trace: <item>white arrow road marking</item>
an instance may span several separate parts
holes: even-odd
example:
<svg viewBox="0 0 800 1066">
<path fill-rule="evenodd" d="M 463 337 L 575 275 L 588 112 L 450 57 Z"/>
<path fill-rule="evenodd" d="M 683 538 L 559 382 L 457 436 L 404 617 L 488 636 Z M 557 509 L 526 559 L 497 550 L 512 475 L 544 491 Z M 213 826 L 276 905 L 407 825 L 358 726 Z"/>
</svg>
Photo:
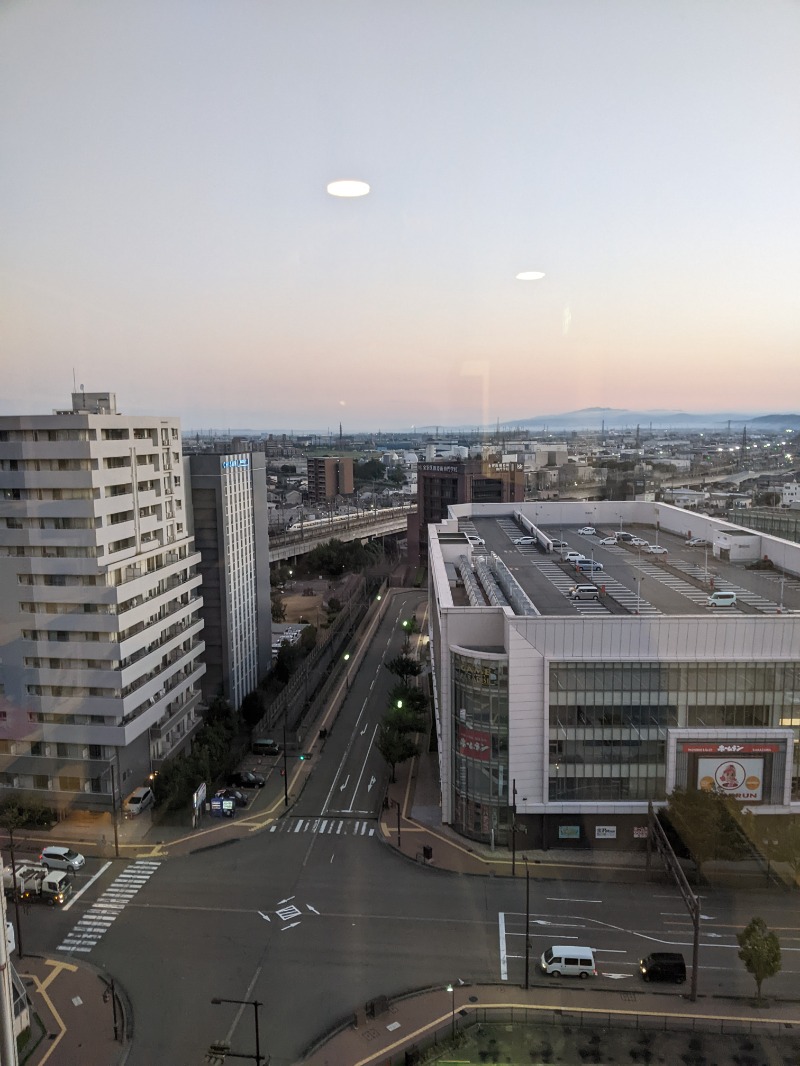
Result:
<svg viewBox="0 0 800 1066">
<path fill-rule="evenodd" d="M 271 920 L 269 916 L 260 911 L 258 911 L 258 912 L 262 918 L 268 922 L 272 921 Z"/>
<path fill-rule="evenodd" d="M 504 912 L 499 912 L 498 916 L 499 934 L 500 966 L 500 976 L 503 981 L 508 980 L 508 973 L 506 948 L 505 916 Z"/>
<path fill-rule="evenodd" d="M 619 980 L 631 978 L 634 975 L 630 974 L 613 973 L 601 972 L 601 975 L 615 980 Z"/>
<path fill-rule="evenodd" d="M 308 910 L 313 913 L 319 915 L 320 913 L 317 909 L 312 906 L 313 905 L 306 904 Z"/>
<path fill-rule="evenodd" d="M 542 926 L 549 926 L 552 924 L 549 922 L 544 920 L 538 919 L 539 920 L 534 920 L 532 924 L 536 924 Z"/>
<path fill-rule="evenodd" d="M 714 916 L 707 915 L 701 913 L 700 916 L 701 920 L 716 920 Z"/>
<path fill-rule="evenodd" d="M 602 900 L 592 899 L 576 899 L 557 897 L 545 897 L 548 901 L 578 903 L 592 903 L 599 904 L 603 902 Z"/>
<path fill-rule="evenodd" d="M 722 938 L 722 934 L 720 934 L 713 932 L 709 932 L 711 933 L 705 934 L 705 935 L 710 938 Z"/>
<path fill-rule="evenodd" d="M 370 779 L 368 786 L 368 794 L 371 790 L 371 789 L 376 782 L 376 777 L 372 776 Z M 361 813 L 363 812 L 358 812 Z"/>
<path fill-rule="evenodd" d="M 344 782 L 340 787 L 340 791 L 344 791 L 345 787 L 346 788 L 349 781 L 349 775 L 350 777 L 349 773 L 348 775 Z"/>
<path fill-rule="evenodd" d="M 288 897 L 278 902 L 278 906 L 282 906 L 284 904 L 289 902 L 295 898 L 295 895 Z"/>
<path fill-rule="evenodd" d="M 366 722 L 364 728 L 360 733 L 360 736 L 362 736 L 366 733 L 368 726 L 368 722 Z"/>
<path fill-rule="evenodd" d="M 300 922 L 294 922 L 284 927 L 283 926 L 281 931 L 286 931 L 300 924 Z"/>
</svg>

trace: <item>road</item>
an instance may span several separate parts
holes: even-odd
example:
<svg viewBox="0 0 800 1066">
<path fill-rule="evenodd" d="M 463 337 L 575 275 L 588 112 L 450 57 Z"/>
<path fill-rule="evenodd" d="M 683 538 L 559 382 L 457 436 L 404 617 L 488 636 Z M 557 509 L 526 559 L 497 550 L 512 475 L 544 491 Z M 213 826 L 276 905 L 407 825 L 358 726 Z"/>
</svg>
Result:
<svg viewBox="0 0 800 1066">
<path fill-rule="evenodd" d="M 237 843 L 159 862 L 91 861 L 77 882 L 81 895 L 64 911 L 40 908 L 26 920 L 26 951 L 46 953 L 60 950 L 109 971 L 126 991 L 134 1006 L 135 1033 L 127 1066 L 149 1066 L 156 1061 L 198 1066 L 210 1042 L 228 1038 L 236 1051 L 253 1052 L 252 1010 L 210 1003 L 215 998 L 261 1001 L 261 1044 L 271 1055 L 272 1066 L 289 1066 L 309 1042 L 375 996 L 458 980 L 521 984 L 524 976 L 525 880 L 465 877 L 411 864 L 374 834 L 387 772 L 371 741 L 393 679 L 381 662 L 396 655 L 402 643 L 401 622 L 415 601 L 411 597 L 384 619 L 351 687 L 322 757 L 291 816 Z M 635 987 L 636 961 L 650 950 L 681 950 L 690 960 L 691 928 L 677 893 L 667 886 L 544 880 L 530 878 L 530 978 L 533 986 L 549 981 L 535 970 L 539 954 L 550 943 L 588 944 L 597 950 L 599 975 L 594 987 Z M 735 931 L 757 913 L 778 930 L 784 953 L 784 971 L 769 983 L 770 994 L 792 994 L 800 976 L 800 932 L 786 896 L 716 893 L 703 899 L 700 992 L 751 995 L 753 984 L 736 957 Z"/>
</svg>

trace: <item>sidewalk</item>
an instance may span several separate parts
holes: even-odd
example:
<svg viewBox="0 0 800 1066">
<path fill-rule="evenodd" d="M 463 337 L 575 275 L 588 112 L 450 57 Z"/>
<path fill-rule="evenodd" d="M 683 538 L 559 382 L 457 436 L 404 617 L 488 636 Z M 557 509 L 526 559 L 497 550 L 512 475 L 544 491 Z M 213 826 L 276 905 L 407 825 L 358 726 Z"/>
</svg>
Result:
<svg viewBox="0 0 800 1066">
<path fill-rule="evenodd" d="M 14 957 L 13 961 L 31 1002 L 31 1039 L 20 1055 L 20 1063 L 31 1066 L 115 1066 L 122 1061 L 126 1047 L 126 1032 L 129 1014 L 118 989 L 116 1005 L 117 1031 L 119 1039 L 115 1039 L 114 1006 L 111 999 L 108 981 L 87 965 L 26 955 L 21 961 Z"/>
<path fill-rule="evenodd" d="M 694 1005 L 678 991 L 658 992 L 631 990 L 588 988 L 585 982 L 575 982 L 575 987 L 536 987 L 526 990 L 513 985 L 462 985 L 451 991 L 442 987 L 375 1004 L 376 1015 L 368 1019 L 362 1010 L 316 1046 L 311 1047 L 299 1061 L 305 1066 L 386 1066 L 418 1059 L 405 1057 L 434 1043 L 447 1045 L 453 1034 L 476 1020 L 486 1022 L 494 1018 L 503 1023 L 526 1020 L 533 1024 L 614 1026 L 627 1031 L 637 1028 L 637 1018 L 644 1021 L 643 1029 L 673 1032 L 696 1026 L 699 1032 L 712 1034 L 726 1028 L 742 1032 L 748 1029 L 757 1036 L 789 1037 L 787 1030 L 800 1025 L 800 1005 L 771 1003 L 768 1010 L 755 1010 L 747 999 L 699 999 Z M 452 1061 L 460 1059 L 456 1051 Z"/>
</svg>

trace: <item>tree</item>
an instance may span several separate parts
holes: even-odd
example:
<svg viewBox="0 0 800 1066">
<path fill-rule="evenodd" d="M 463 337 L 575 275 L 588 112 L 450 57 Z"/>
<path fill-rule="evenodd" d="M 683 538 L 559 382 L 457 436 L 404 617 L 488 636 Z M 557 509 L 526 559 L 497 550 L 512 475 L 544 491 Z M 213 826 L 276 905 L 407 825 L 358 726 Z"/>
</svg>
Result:
<svg viewBox="0 0 800 1066">
<path fill-rule="evenodd" d="M 746 844 L 738 823 L 738 810 L 736 802 L 713 789 L 676 789 L 669 795 L 666 813 L 668 820 L 695 861 L 699 884 L 703 865 L 712 859 L 731 860 L 741 859 L 746 853 Z"/>
<path fill-rule="evenodd" d="M 762 918 L 754 917 L 743 931 L 737 934 L 737 940 L 740 946 L 738 954 L 748 972 L 753 975 L 757 986 L 757 999 L 761 1001 L 761 987 L 764 980 L 777 974 L 781 969 L 781 952 L 777 935 L 769 930 Z"/>
<path fill-rule="evenodd" d="M 285 621 L 286 613 L 286 608 L 279 589 L 272 588 L 270 593 L 271 597 L 271 617 L 273 622 L 281 622 Z"/>
<path fill-rule="evenodd" d="M 422 671 L 421 664 L 408 656 L 404 655 L 400 655 L 385 664 L 386 668 L 392 673 L 400 677 L 404 684 L 408 684 L 409 678 L 419 676 Z"/>
<path fill-rule="evenodd" d="M 419 751 L 410 734 L 400 729 L 397 722 L 390 716 L 381 725 L 376 742 L 376 746 L 391 768 L 391 780 L 394 784 L 396 779 L 395 772 L 395 766 L 417 755 Z"/>
</svg>

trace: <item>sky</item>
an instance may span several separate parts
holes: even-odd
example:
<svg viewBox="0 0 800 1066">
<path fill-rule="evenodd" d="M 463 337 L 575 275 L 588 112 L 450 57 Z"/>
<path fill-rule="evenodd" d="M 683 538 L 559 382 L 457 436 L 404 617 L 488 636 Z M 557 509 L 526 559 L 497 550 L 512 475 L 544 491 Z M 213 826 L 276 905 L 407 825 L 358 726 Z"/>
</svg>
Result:
<svg viewBox="0 0 800 1066">
<path fill-rule="evenodd" d="M 648 410 L 783 412 L 797 409 L 800 386 L 800 1 L 789 0 L 222 0 L 2 0 L 0 15 L 0 414 L 41 414 L 67 406 L 73 386 L 116 392 L 121 412 L 179 415 L 185 429 L 234 427 L 293 432 L 370 431 L 504 422 L 596 406 Z M 341 177 L 369 182 L 369 196 L 344 201 L 327 195 L 326 184 Z M 517 281 L 525 270 L 545 272 L 540 281 Z"/>
</svg>

